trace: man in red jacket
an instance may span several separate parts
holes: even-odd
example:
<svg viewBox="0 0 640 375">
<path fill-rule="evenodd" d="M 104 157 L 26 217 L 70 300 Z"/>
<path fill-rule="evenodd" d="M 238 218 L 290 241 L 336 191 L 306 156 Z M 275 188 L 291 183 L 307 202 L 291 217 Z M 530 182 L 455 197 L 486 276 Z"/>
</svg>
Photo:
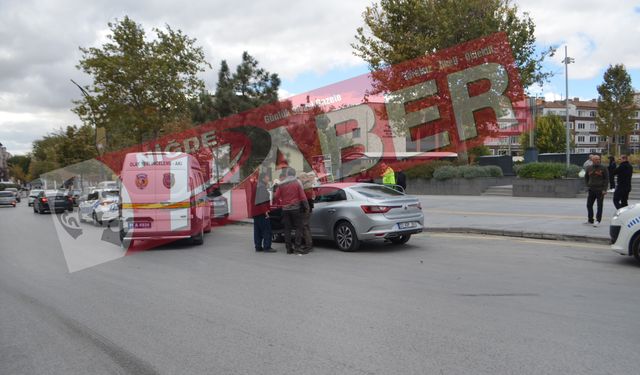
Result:
<svg viewBox="0 0 640 375">
<path fill-rule="evenodd" d="M 285 179 L 279 184 L 274 196 L 274 201 L 278 206 L 282 207 L 284 227 L 285 245 L 287 250 L 287 254 L 291 254 L 295 253 L 304 254 L 308 252 L 300 249 L 302 234 L 302 215 L 301 211 L 306 213 L 310 211 L 306 196 L 302 185 L 296 177 L 296 171 L 292 168 L 288 168 Z M 295 238 L 293 247 L 291 241 L 291 228 L 295 228 Z"/>
</svg>

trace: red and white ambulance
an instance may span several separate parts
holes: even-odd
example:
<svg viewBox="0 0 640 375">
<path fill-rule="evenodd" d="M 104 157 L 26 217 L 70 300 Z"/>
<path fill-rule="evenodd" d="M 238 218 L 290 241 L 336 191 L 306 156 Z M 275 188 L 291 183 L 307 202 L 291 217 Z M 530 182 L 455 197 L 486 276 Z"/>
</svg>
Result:
<svg viewBox="0 0 640 375">
<path fill-rule="evenodd" d="M 120 177 L 121 181 L 120 198 L 121 205 L 120 214 L 120 239 L 124 247 L 129 248 L 133 240 L 160 240 L 162 244 L 175 239 L 190 238 L 194 244 L 203 244 L 205 233 L 211 232 L 210 204 L 206 196 L 202 165 L 191 155 L 179 152 L 141 152 L 126 154 Z"/>
</svg>

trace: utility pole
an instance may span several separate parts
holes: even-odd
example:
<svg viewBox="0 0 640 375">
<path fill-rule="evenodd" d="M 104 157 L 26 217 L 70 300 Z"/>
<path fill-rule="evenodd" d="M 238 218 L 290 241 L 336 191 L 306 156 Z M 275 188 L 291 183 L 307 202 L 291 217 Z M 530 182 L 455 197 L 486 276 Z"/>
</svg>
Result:
<svg viewBox="0 0 640 375">
<path fill-rule="evenodd" d="M 566 166 L 568 167 L 570 163 L 570 136 L 569 113 L 569 102 L 568 79 L 568 64 L 576 62 L 574 59 L 567 56 L 567 47 L 565 44 L 565 57 L 563 61 L 565 65 L 565 79 L 566 99 L 565 97 L 566 103 L 566 125 L 565 123 L 566 131 Z"/>
</svg>

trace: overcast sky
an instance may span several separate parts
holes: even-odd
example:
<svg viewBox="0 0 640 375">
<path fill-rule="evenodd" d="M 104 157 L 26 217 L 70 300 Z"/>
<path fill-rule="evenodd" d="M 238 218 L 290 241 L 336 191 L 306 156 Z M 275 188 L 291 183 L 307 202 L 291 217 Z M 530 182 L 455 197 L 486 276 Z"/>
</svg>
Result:
<svg viewBox="0 0 640 375">
<path fill-rule="evenodd" d="M 258 59 L 263 67 L 280 75 L 283 80 L 281 96 L 307 91 L 365 73 L 366 65 L 351 53 L 356 28 L 362 25 L 361 13 L 371 0 L 328 0 L 313 3 L 278 0 L 246 1 L 210 0 L 188 4 L 171 1 L 62 1 L 0 0 L 0 141 L 13 155 L 30 151 L 32 141 L 59 127 L 81 123 L 71 111 L 72 101 L 82 95 L 69 79 L 88 84 L 88 78 L 75 68 L 80 56 L 78 47 L 101 46 L 108 31 L 107 23 L 128 15 L 150 33 L 152 27 L 163 27 L 166 23 L 198 40 L 213 68 L 203 76 L 208 87 L 213 90 L 219 62 L 224 58 L 234 67 L 245 50 Z M 634 87 L 640 88 L 640 51 L 638 40 L 640 32 L 640 1 L 587 1 L 515 0 L 521 11 L 528 11 L 536 24 L 536 37 L 540 46 L 559 46 L 559 52 L 546 66 L 557 75 L 547 86 L 531 91 L 550 99 L 564 97 L 564 68 L 560 62 L 563 58 L 565 43 L 576 63 L 569 66 L 570 97 L 595 98 L 597 94 L 595 87 L 601 82 L 603 72 L 609 64 L 624 63 L 632 76 Z"/>
</svg>

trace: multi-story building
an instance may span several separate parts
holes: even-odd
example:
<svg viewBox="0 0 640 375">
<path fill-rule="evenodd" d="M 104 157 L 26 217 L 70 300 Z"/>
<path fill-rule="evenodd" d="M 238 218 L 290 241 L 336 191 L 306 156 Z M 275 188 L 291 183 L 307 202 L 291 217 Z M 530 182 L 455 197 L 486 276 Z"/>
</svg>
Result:
<svg viewBox="0 0 640 375">
<path fill-rule="evenodd" d="M 6 147 L 1 144 L 3 143 L 0 143 L 0 181 L 5 181 L 9 179 L 8 166 L 8 160 L 11 156 L 11 154 L 6 151 Z"/>
<path fill-rule="evenodd" d="M 575 146 L 572 152 L 577 153 L 610 153 L 610 145 L 605 137 L 599 135 L 596 120 L 598 104 L 595 98 L 589 101 L 582 101 L 575 97 L 573 100 L 569 100 L 569 125 Z M 640 93 L 636 93 L 634 97 L 636 109 L 633 114 L 634 128 L 630 136 L 620 136 L 616 143 L 624 145 L 621 151 L 629 153 L 640 153 Z M 491 139 L 484 143 L 491 149 L 494 154 L 501 154 L 522 155 L 524 149 L 519 143 L 519 137 L 514 136 Z M 534 111 L 537 116 L 554 114 L 559 116 L 566 121 L 567 104 L 564 100 L 547 102 L 543 100 L 538 100 Z"/>
</svg>

